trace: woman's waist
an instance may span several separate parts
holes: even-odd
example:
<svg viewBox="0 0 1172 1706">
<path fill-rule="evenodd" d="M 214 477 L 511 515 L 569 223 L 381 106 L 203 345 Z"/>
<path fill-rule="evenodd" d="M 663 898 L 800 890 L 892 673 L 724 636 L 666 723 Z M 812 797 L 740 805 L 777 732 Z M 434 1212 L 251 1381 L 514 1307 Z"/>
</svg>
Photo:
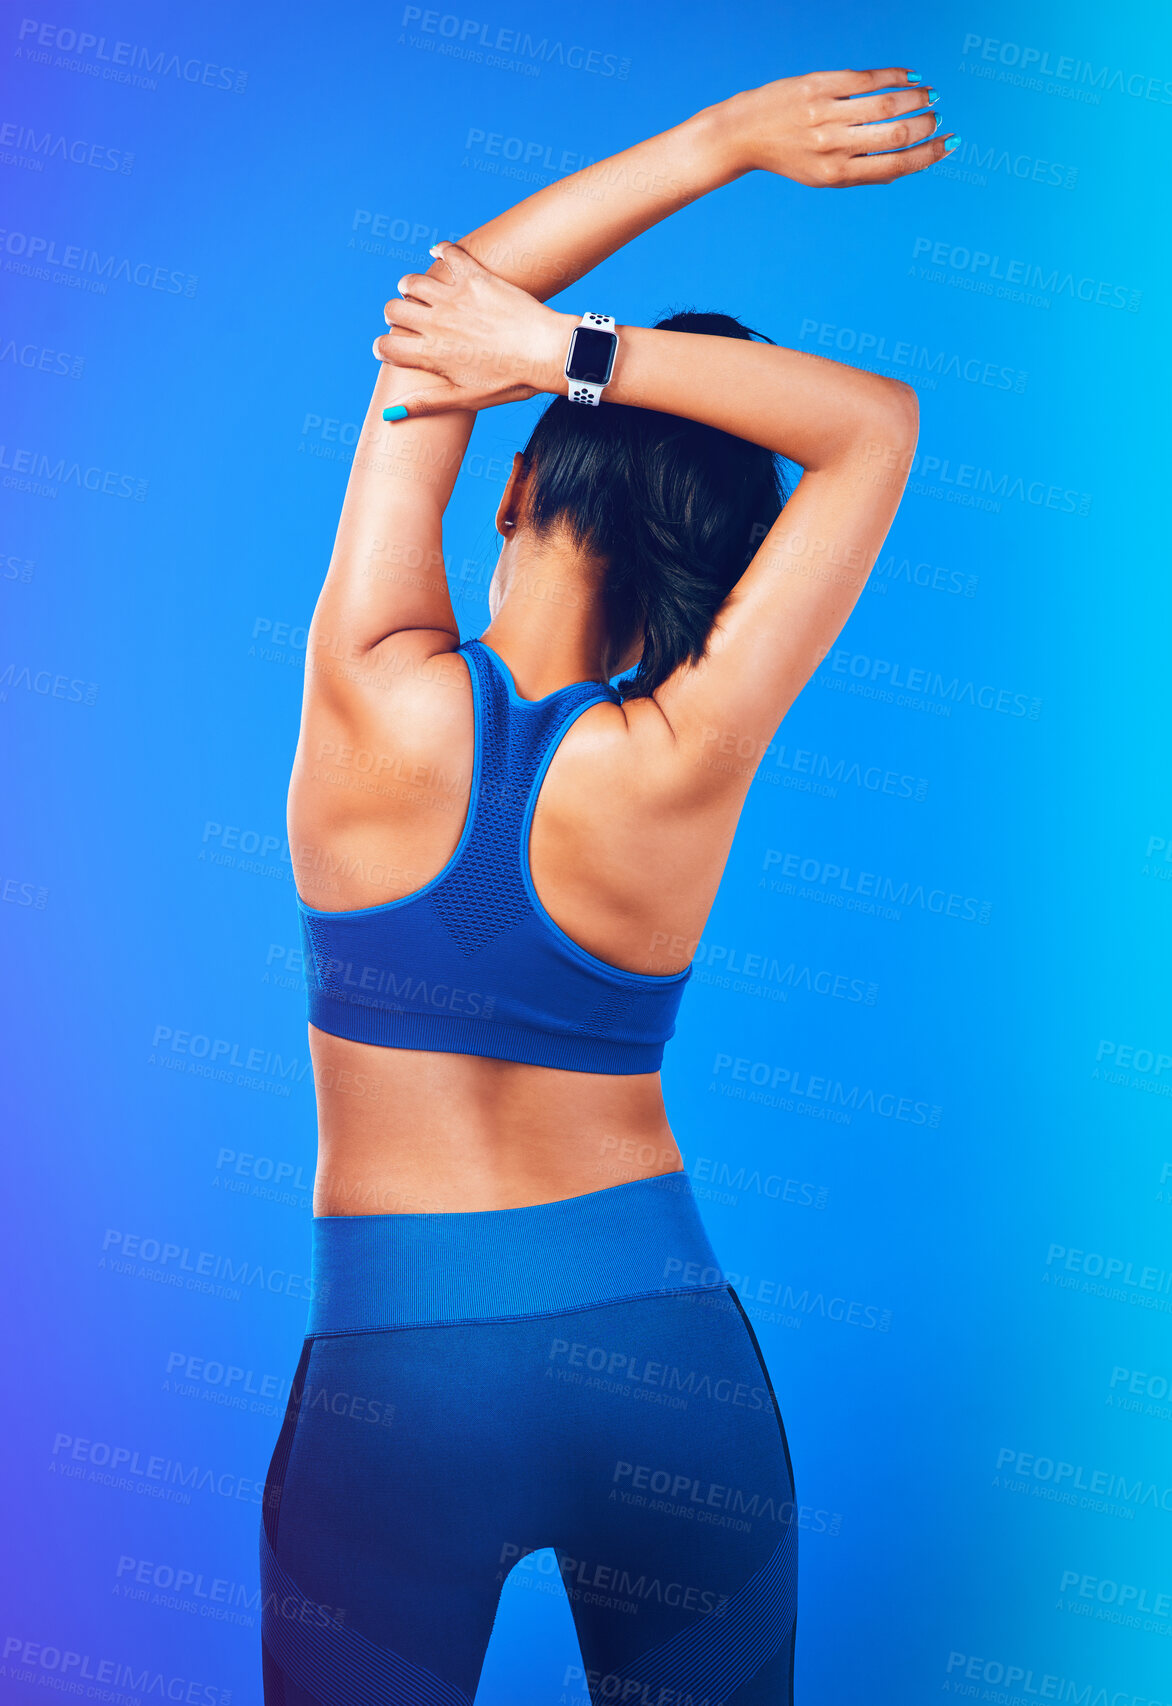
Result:
<svg viewBox="0 0 1172 1706">
<path fill-rule="evenodd" d="M 500 1210 L 315 1216 L 312 1223 L 312 1300 L 307 1332 L 333 1334 L 558 1314 L 643 1298 L 726 1291 L 725 1275 L 707 1237 L 685 1172 L 679 1170 L 547 1202 Z"/>
<path fill-rule="evenodd" d="M 477 1057 L 373 1046 L 309 1028 L 318 1108 L 319 1156 L 313 1208 L 318 1215 L 479 1211 L 540 1204 L 674 1171 L 683 1165 L 666 1117 L 658 1074 L 616 1075 L 570 1071 Z"/>
</svg>

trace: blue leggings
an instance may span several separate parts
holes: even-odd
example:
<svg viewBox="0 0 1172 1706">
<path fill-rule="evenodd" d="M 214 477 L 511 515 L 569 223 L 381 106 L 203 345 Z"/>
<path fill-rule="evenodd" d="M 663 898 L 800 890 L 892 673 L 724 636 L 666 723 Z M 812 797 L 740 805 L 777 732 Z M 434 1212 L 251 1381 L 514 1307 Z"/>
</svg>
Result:
<svg viewBox="0 0 1172 1706">
<path fill-rule="evenodd" d="M 536 1549 L 555 1551 L 582 1654 L 576 1687 L 597 1706 L 791 1706 L 796 1603 L 797 1512 L 785 1430 L 754 1334 L 706 1238 L 685 1174 L 674 1173 L 535 1207 L 478 1213 L 315 1217 L 311 1318 L 266 1484 L 261 1532 L 262 1644 L 265 1706 L 468 1706 L 475 1693 L 502 1586 L 511 1566 Z"/>
</svg>

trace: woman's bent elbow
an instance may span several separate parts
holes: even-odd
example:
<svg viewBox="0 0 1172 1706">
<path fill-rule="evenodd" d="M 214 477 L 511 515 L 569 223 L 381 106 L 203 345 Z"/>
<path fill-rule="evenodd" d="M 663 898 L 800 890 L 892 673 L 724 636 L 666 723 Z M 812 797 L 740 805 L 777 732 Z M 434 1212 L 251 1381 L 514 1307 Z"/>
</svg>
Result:
<svg viewBox="0 0 1172 1706">
<path fill-rule="evenodd" d="M 871 391 L 864 406 L 851 419 L 841 444 L 841 452 L 852 462 L 861 454 L 866 463 L 879 458 L 886 468 L 909 467 L 918 440 L 919 422 L 918 397 L 913 387 L 897 380 L 882 379 Z"/>
<path fill-rule="evenodd" d="M 911 385 L 899 380 L 889 380 L 887 394 L 877 429 L 887 442 L 910 454 L 916 446 L 919 429 L 919 405 L 917 392 Z"/>
</svg>

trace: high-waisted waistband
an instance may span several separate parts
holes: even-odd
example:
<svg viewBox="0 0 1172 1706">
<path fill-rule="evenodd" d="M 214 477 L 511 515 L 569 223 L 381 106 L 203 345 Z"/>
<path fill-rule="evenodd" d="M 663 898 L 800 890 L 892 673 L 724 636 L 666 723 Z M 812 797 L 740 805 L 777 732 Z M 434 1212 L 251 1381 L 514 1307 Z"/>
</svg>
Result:
<svg viewBox="0 0 1172 1706">
<path fill-rule="evenodd" d="M 325 1334 L 552 1314 L 625 1299 L 723 1287 L 723 1274 L 703 1227 L 686 1172 L 676 1172 L 623 1184 L 561 1201 L 509 1209 L 451 1213 L 315 1216 L 312 1221 L 312 1295 L 307 1334 Z"/>
</svg>

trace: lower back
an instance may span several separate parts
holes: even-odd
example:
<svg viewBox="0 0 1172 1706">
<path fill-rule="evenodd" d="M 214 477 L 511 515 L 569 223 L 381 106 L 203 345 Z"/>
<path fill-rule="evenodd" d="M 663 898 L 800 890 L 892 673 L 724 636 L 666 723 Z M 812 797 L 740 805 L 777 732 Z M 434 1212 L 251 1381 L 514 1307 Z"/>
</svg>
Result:
<svg viewBox="0 0 1172 1706">
<path fill-rule="evenodd" d="M 372 1046 L 309 1027 L 318 1109 L 319 1149 L 313 1208 L 315 1215 L 458 1212 L 518 1207 L 566 1198 L 678 1169 L 683 1164 L 664 1112 L 659 1073 L 619 1076 L 558 1070 L 478 1057 Z"/>
</svg>

